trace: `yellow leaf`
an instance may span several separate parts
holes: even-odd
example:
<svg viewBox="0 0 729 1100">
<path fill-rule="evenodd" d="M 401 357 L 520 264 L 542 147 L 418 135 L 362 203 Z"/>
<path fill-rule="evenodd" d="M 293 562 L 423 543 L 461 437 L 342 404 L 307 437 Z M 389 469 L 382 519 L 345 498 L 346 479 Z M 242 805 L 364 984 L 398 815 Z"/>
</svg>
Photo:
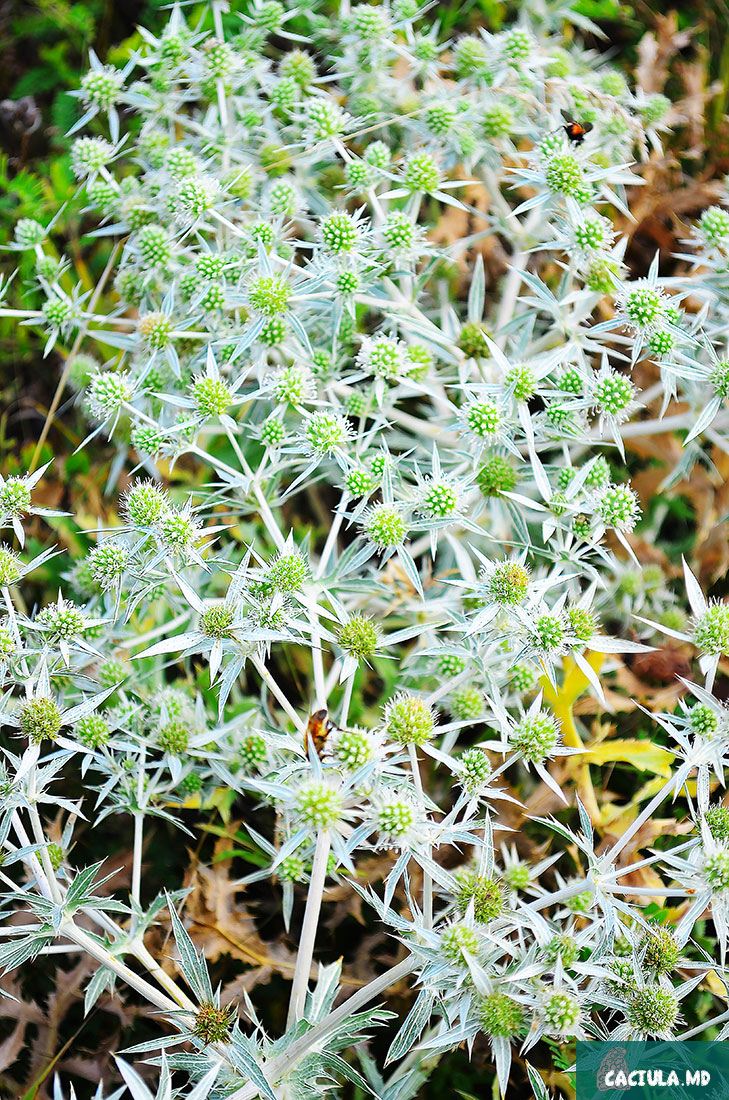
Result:
<svg viewBox="0 0 729 1100">
<path fill-rule="evenodd" d="M 573 658 L 568 656 L 563 659 L 563 667 L 564 673 L 562 686 L 556 692 L 546 675 L 540 678 L 540 684 L 543 689 L 545 699 L 562 711 L 572 706 L 579 696 L 590 686 L 590 682 L 576 663 Z M 585 656 L 588 663 L 598 674 L 605 659 L 604 654 L 591 651 L 587 651 Z"/>
<path fill-rule="evenodd" d="M 713 994 L 726 1000 L 727 998 L 727 989 L 726 984 L 714 970 L 711 970 L 706 973 L 704 980 L 709 989 Z"/>
<path fill-rule="evenodd" d="M 229 821 L 231 807 L 236 796 L 235 792 L 227 788 L 218 787 L 205 800 L 204 804 L 201 804 L 201 794 L 192 794 L 186 797 L 183 803 L 169 801 L 165 804 L 170 807 L 182 808 L 187 810 L 194 809 L 201 809 L 206 810 L 217 809 L 224 821 Z"/>
<path fill-rule="evenodd" d="M 543 690 L 544 699 L 552 706 L 555 716 L 561 721 L 564 744 L 572 748 L 582 748 L 582 741 L 575 725 L 572 709 L 574 702 L 590 685 L 589 681 L 572 657 L 564 657 L 563 662 L 564 677 L 561 688 L 555 690 L 546 675 L 540 678 L 540 685 Z M 586 656 L 587 661 L 598 674 L 604 660 L 604 654 L 589 651 Z"/>
<path fill-rule="evenodd" d="M 650 771 L 667 779 L 672 773 L 673 754 L 667 750 L 648 741 L 631 739 L 627 740 L 608 740 L 583 751 L 589 764 L 602 764 L 617 761 L 624 761 L 643 771 Z"/>
</svg>

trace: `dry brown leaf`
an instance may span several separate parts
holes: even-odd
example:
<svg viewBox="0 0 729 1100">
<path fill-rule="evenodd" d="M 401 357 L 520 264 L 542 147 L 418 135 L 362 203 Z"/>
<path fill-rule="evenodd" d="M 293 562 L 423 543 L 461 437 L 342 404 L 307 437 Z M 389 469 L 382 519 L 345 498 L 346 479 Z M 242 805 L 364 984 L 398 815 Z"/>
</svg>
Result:
<svg viewBox="0 0 729 1100">
<path fill-rule="evenodd" d="M 689 153 L 700 154 L 705 150 L 704 129 L 707 102 L 721 89 L 721 84 L 707 85 L 708 59 L 705 48 L 698 48 L 698 60 L 690 62 L 677 61 L 675 68 L 684 85 L 686 95 L 676 106 L 685 119 L 692 147 Z"/>
<path fill-rule="evenodd" d="M 693 821 L 689 820 L 678 822 L 673 818 L 663 819 L 654 817 L 645 822 L 622 851 L 618 862 L 620 866 L 626 866 L 633 862 L 635 852 L 648 848 L 655 843 L 656 839 L 668 832 L 675 836 L 686 835 L 694 829 Z M 635 807 L 628 811 L 626 806 L 626 815 L 617 815 L 611 822 L 604 834 L 598 852 L 609 849 L 636 817 Z M 660 881 L 649 868 L 641 868 L 621 878 L 622 882 L 638 886 L 647 886 L 656 885 Z"/>
<path fill-rule="evenodd" d="M 618 668 L 616 674 L 617 683 L 626 692 L 627 702 L 633 705 L 623 709 L 632 710 L 637 700 L 652 710 L 659 711 L 673 708 L 686 691 L 685 686 L 678 681 L 667 684 L 656 685 L 647 683 L 642 680 L 629 668 L 623 663 Z"/>
<path fill-rule="evenodd" d="M 679 51 L 687 46 L 699 27 L 679 31 L 677 13 L 673 10 L 665 15 L 655 14 L 656 30 L 645 33 L 638 46 L 638 64 L 636 68 L 636 84 L 647 95 L 663 91 L 668 75 L 670 61 Z"/>
</svg>

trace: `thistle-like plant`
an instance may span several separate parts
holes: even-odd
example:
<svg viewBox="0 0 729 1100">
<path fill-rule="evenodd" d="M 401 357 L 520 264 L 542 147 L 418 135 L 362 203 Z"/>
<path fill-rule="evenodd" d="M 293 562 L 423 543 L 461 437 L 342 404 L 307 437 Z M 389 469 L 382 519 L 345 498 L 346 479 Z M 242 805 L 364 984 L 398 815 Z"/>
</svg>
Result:
<svg viewBox="0 0 729 1100">
<path fill-rule="evenodd" d="M 0 311 L 44 332 L 89 432 L 117 449 L 108 483 L 117 514 L 88 532 L 91 550 L 66 562 L 64 589 L 38 610 L 19 591 L 54 550 L 28 558 L 25 519 L 57 515 L 33 502 L 43 469 L 0 478 L 2 742 L 0 836 L 7 921 L 0 962 L 9 971 L 62 944 L 95 960 L 84 1007 L 125 986 L 153 1008 L 158 1034 L 117 1061 L 134 1100 L 151 1095 L 128 1058 L 154 1054 L 159 1094 L 194 1098 L 319 1097 L 347 1079 L 381 1097 L 413 1098 L 438 1058 L 485 1035 L 501 1093 L 507 1093 L 512 1054 L 588 1036 L 688 1038 L 728 1017 L 718 1009 L 686 1028 L 682 1005 L 702 982 L 713 1000 L 729 934 L 729 826 L 720 799 L 728 763 L 727 712 L 712 688 L 729 643 L 728 604 L 707 599 L 687 566 L 683 589 L 669 594 L 662 572 L 640 567 L 634 536 L 644 514 L 623 460 L 631 437 L 677 429 L 687 444 L 675 478 L 726 444 L 729 193 L 702 214 L 690 238 L 686 277 L 627 277 L 620 224 L 670 104 L 647 98 L 562 32 L 566 6 L 523 3 L 518 24 L 443 42 L 431 11 L 407 0 L 343 7 L 335 17 L 256 0 L 242 17 L 214 0 L 198 26 L 176 5 L 160 35 L 144 30 L 124 70 L 91 58 L 70 153 L 77 188 L 72 200 L 109 252 L 98 284 L 57 257 L 53 226 L 22 218 L 11 249 L 32 273 L 26 308 Z M 281 893 L 285 923 L 306 894 L 285 1030 L 268 1034 L 251 999 L 225 1004 L 184 922 L 180 884 L 153 898 L 143 879 L 143 845 L 159 820 L 183 827 L 183 811 L 219 807 L 221 794 L 247 795 L 272 807 L 277 825 L 268 835 L 246 822 L 257 868 L 240 883 L 269 879 Z M 581 692 L 605 710 L 614 705 L 616 657 L 648 648 L 629 634 L 674 636 L 694 648 L 704 682 L 686 685 L 695 703 L 654 717 L 666 746 L 591 728 L 571 711 Z M 331 879 L 357 893 L 398 944 L 398 962 L 341 1001 L 341 965 L 322 966 L 311 984 L 322 906 Z M 72 826 L 81 813 L 97 822 L 113 814 L 132 848 L 130 893 L 115 897 L 100 865 L 74 867 Z M 591 766 L 619 761 L 653 773 L 623 814 L 598 802 Z M 380 1071 L 357 1044 L 393 1015 L 378 1004 L 404 978 L 416 994 Z M 539 816 L 555 847 L 531 864 L 503 830 L 528 821 L 536 776 L 561 817 Z M 684 798 L 692 832 L 642 856 L 643 828 L 669 799 Z M 179 982 L 146 947 L 146 930 L 166 920 L 174 935 Z M 497 237 L 511 250 L 508 274 L 489 287 L 479 245 Z M 451 209 L 474 225 L 472 236 L 444 246 L 437 223 Z M 561 119 L 578 105 L 593 128 L 579 147 L 570 142 Z M 318 741 L 307 733 L 308 714 L 326 710 L 336 727 Z M 717 959 L 691 936 L 710 908 Z M 675 899 L 660 932 L 643 911 L 651 899 Z M 362 882 L 357 864 L 379 859 L 383 886 Z M 62 846 L 49 840 L 50 806 L 65 819 Z M 658 381 L 644 393 L 637 365 L 649 360 Z M 547 1095 L 538 1072 L 526 1061 L 536 1097 Z M 83 802 L 67 796 L 83 778 Z"/>
</svg>

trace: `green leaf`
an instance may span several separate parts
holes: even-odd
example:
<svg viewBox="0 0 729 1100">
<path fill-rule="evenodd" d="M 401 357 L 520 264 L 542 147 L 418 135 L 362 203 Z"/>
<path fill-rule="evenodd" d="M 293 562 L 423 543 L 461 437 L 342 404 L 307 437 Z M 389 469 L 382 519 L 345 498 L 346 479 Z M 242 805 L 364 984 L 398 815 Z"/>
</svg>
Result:
<svg viewBox="0 0 729 1100">
<path fill-rule="evenodd" d="M 189 935 L 182 923 L 170 898 L 168 904 L 174 936 L 180 955 L 180 967 L 183 975 L 189 986 L 200 1002 L 213 1002 L 213 992 L 205 961 L 197 952 Z"/>
<path fill-rule="evenodd" d="M 415 1045 L 427 1024 L 432 1014 L 434 1001 L 433 996 L 427 990 L 421 990 L 413 1006 L 397 1034 L 391 1045 L 386 1058 L 386 1064 L 401 1058 Z"/>
</svg>

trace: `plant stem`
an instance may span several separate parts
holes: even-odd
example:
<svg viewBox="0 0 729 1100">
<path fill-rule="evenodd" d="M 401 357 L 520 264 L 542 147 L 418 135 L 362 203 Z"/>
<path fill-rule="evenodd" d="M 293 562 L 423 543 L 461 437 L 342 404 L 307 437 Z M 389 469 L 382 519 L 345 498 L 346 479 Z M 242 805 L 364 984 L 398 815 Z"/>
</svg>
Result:
<svg viewBox="0 0 729 1100">
<path fill-rule="evenodd" d="M 705 1020 L 700 1024 L 679 1036 L 680 1041 L 685 1041 L 692 1038 L 706 1029 L 715 1025 L 723 1023 L 729 1019 L 729 1009 L 719 1016 Z"/>
<path fill-rule="evenodd" d="M 317 568 L 315 575 L 315 579 L 319 579 L 323 574 L 339 533 L 349 499 L 348 493 L 344 492 L 330 528 Z"/>
<path fill-rule="evenodd" d="M 52 899 L 59 903 L 62 897 L 50 859 L 47 847 L 47 842 L 36 806 L 32 806 L 28 809 L 34 841 L 41 846 L 38 854 L 43 868 L 43 872 L 48 884 Z"/>
<path fill-rule="evenodd" d="M 29 860 L 37 879 L 39 890 L 46 898 L 58 900 L 56 896 L 57 884 L 54 890 L 51 884 L 55 879 L 45 845 L 45 839 L 41 831 L 41 840 L 36 839 L 37 844 L 42 842 L 41 857 L 44 853 L 48 861 L 47 866 L 50 870 L 50 878 L 45 863 L 40 862 L 36 853 L 30 855 Z M 15 810 L 12 814 L 12 824 L 22 847 L 31 847 L 31 841 L 23 825 L 19 812 Z M 38 818 L 37 809 L 34 816 Z M 32 826 L 35 828 L 35 821 Z"/>
<path fill-rule="evenodd" d="M 137 811 L 134 816 L 133 864 L 132 869 L 131 894 L 133 901 L 140 906 L 141 884 L 141 867 L 143 840 L 144 816 L 142 812 Z"/>
<path fill-rule="evenodd" d="M 308 608 L 308 614 L 311 632 L 311 649 L 316 699 L 314 710 L 326 709 L 327 703 L 327 698 L 321 641 L 318 616 L 312 604 Z"/>
<path fill-rule="evenodd" d="M 356 676 L 356 668 L 353 673 L 347 677 L 344 687 L 344 692 L 340 709 L 339 722 L 339 726 L 345 726 L 348 719 L 348 714 L 352 696 L 355 676 Z"/>
<path fill-rule="evenodd" d="M 305 911 L 291 993 L 287 1023 L 287 1031 L 298 1019 L 302 1018 L 313 956 L 316 935 L 321 907 L 330 847 L 330 837 L 327 830 L 321 830 L 318 835 Z"/>
<path fill-rule="evenodd" d="M 259 657 L 254 654 L 250 659 L 268 689 L 277 700 L 282 708 L 298 730 L 303 733 L 305 728 L 305 724 L 290 703 L 285 694 L 276 682 Z"/>
<path fill-rule="evenodd" d="M 529 255 L 528 251 L 520 249 L 513 257 L 509 272 L 503 287 L 496 327 L 499 346 L 503 346 L 505 339 L 501 331 L 511 319 L 513 315 Z M 522 242 L 526 244 L 530 235 L 543 217 L 543 212 L 537 207 L 531 211 L 524 224 L 521 231 Z"/>
<path fill-rule="evenodd" d="M 106 948 L 99 944 L 87 933 L 75 925 L 71 920 L 63 925 L 61 930 L 62 934 L 78 945 L 101 964 L 114 972 L 152 1004 L 161 1010 L 166 1012 L 178 1010 L 179 1005 L 161 993 L 144 979 L 135 974 L 131 969 L 112 956 Z"/>
<path fill-rule="evenodd" d="M 427 810 L 420 772 L 416 745 L 408 744 L 408 751 L 413 779 L 422 818 L 427 818 Z M 433 923 L 433 884 L 431 876 L 423 870 L 423 915 L 425 928 L 430 929 Z M 431 847 L 428 843 L 427 855 L 432 856 Z"/>
<path fill-rule="evenodd" d="M 416 962 L 413 956 L 409 956 L 359 990 L 331 1012 L 321 1021 L 289 1046 L 284 1052 L 263 1068 L 268 1080 L 275 1083 L 311 1050 L 320 1045 L 343 1023 L 367 1004 L 415 970 Z M 259 1095 L 257 1086 L 248 1083 L 230 1096 L 227 1100 L 252 1100 Z"/>
<path fill-rule="evenodd" d="M 154 976 L 159 983 L 182 1008 L 191 1011 L 195 1011 L 196 1007 L 194 1003 L 168 974 L 167 975 L 144 945 L 141 939 L 136 939 L 130 946 L 131 953 L 144 965 L 148 972 Z"/>
</svg>

